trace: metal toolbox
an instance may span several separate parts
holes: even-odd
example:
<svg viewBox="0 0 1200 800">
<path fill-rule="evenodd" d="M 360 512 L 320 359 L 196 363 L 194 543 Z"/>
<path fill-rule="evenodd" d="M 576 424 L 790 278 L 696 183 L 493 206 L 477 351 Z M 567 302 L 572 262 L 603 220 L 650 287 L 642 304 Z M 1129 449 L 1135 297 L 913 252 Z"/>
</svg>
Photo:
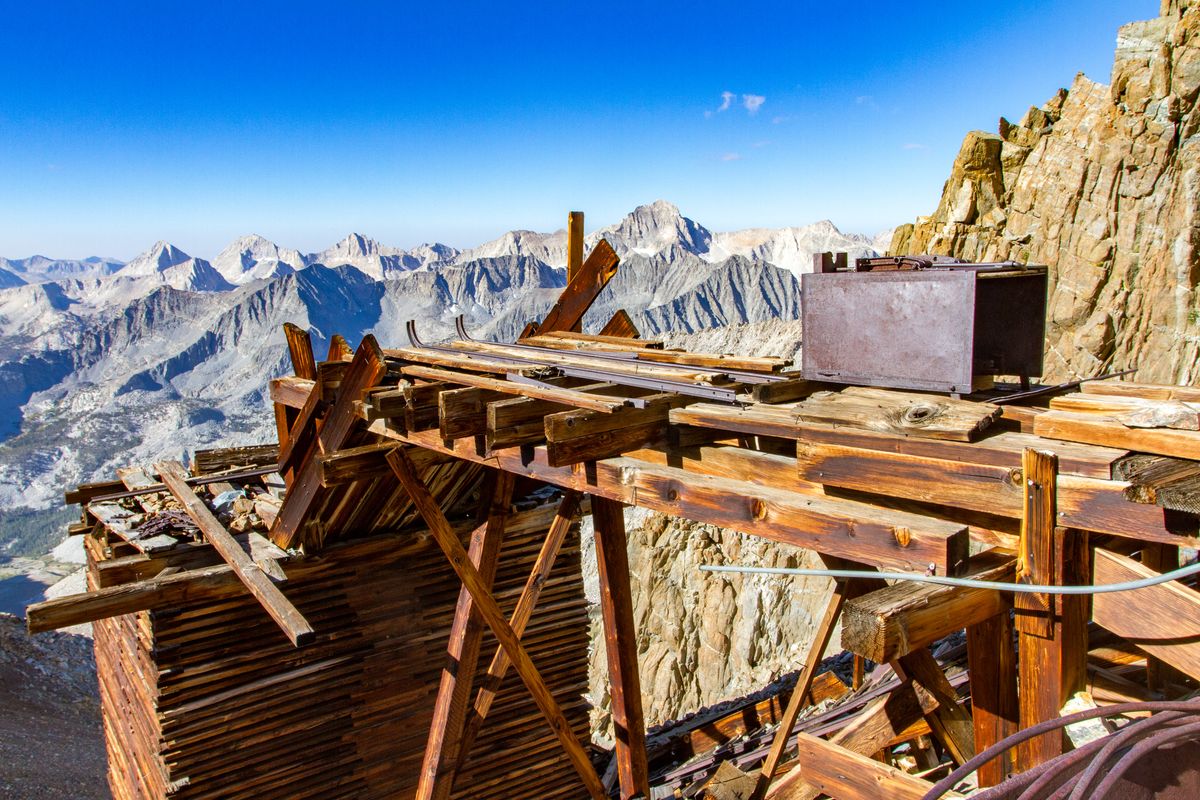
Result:
<svg viewBox="0 0 1200 800">
<path fill-rule="evenodd" d="M 858 259 L 854 272 L 836 268 L 847 262 L 824 253 L 813 258 L 819 271 L 801 277 L 803 330 L 802 375 L 809 380 L 965 394 L 971 392 L 980 376 L 1012 375 L 1021 377 L 1023 383 L 1042 373 L 1047 285 L 1047 268 L 1010 262 L 979 264 L 929 257 Z"/>
</svg>

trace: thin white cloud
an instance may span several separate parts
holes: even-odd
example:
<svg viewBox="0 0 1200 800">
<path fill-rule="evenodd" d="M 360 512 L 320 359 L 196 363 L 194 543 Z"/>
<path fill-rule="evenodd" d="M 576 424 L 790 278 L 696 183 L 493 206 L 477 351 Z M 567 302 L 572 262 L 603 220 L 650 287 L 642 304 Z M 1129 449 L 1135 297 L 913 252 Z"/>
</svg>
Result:
<svg viewBox="0 0 1200 800">
<path fill-rule="evenodd" d="M 750 94 L 743 94 L 742 97 L 744 106 L 751 115 L 756 114 L 760 108 L 765 102 L 765 96 Z"/>
<path fill-rule="evenodd" d="M 742 156 L 738 153 L 730 152 L 732 153 L 727 153 L 721 156 L 721 161 L 734 161 L 741 160 Z"/>
<path fill-rule="evenodd" d="M 736 98 L 736 94 L 729 91 L 725 91 L 721 93 L 722 102 L 716 111 L 719 113 L 728 110 L 731 106 L 732 101 Z"/>
</svg>

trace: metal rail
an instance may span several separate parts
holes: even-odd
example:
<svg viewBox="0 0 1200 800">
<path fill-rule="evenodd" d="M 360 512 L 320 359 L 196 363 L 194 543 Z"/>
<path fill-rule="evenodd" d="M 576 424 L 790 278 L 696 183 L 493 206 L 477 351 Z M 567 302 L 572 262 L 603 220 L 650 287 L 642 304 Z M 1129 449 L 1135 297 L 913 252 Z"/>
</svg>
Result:
<svg viewBox="0 0 1200 800">
<path fill-rule="evenodd" d="M 555 370 L 561 375 L 630 387 L 673 392 L 683 395 L 732 404 L 738 403 L 737 391 L 733 387 L 717 386 L 660 378 L 652 378 L 596 368 L 545 362 L 532 358 L 527 359 L 515 356 L 486 354 L 488 359 L 500 363 L 525 368 L 532 367 Z M 469 357 L 469 353 L 458 349 L 441 346 L 424 344 L 417 334 L 415 320 L 409 320 L 406 324 L 406 330 L 410 343 L 416 348 Z M 525 345 L 505 345 L 519 349 L 546 352 L 546 349 Z M 463 341 L 479 343 L 466 335 Z M 465 324 L 460 329 L 460 333 L 465 335 Z"/>
</svg>

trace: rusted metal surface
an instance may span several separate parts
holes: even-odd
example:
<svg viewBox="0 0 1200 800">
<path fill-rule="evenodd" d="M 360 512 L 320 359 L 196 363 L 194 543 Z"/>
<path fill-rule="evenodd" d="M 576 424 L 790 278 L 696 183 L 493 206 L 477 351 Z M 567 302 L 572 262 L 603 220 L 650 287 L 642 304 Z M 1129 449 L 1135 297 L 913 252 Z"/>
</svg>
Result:
<svg viewBox="0 0 1200 800">
<path fill-rule="evenodd" d="M 868 271 L 806 274 L 802 276 L 804 345 L 802 351 L 802 377 L 811 380 L 955 393 L 970 393 L 976 375 L 1039 375 L 1042 368 L 1046 280 L 1045 268 L 1018 268 L 1010 264 L 946 264 L 930 262 L 928 267 L 906 268 L 902 265 Z"/>
</svg>

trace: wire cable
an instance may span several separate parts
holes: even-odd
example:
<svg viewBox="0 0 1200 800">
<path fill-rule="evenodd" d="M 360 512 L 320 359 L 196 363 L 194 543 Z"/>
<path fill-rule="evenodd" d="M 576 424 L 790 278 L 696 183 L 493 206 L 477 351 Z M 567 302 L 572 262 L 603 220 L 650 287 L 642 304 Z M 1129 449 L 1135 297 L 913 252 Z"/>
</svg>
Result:
<svg viewBox="0 0 1200 800">
<path fill-rule="evenodd" d="M 814 569 L 767 567 L 702 565 L 698 568 L 704 572 L 825 577 L 840 579 L 878 579 L 915 582 L 967 588 L 977 588 L 1026 593 L 1068 595 L 1085 595 L 1133 591 L 1200 574 L 1200 562 L 1155 576 L 1117 583 L 1092 585 L 1045 585 L 992 581 L 917 573 L 856 570 Z"/>
</svg>

